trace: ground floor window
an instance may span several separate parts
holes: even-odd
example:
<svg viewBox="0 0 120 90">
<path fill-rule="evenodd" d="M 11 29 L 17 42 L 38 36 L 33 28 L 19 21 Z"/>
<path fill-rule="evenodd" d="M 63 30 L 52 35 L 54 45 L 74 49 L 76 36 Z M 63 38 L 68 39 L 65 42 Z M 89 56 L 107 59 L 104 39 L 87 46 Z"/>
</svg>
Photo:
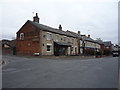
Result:
<svg viewBox="0 0 120 90">
<path fill-rule="evenodd" d="M 51 44 L 48 44 L 47 47 L 47 52 L 51 52 Z"/>
</svg>

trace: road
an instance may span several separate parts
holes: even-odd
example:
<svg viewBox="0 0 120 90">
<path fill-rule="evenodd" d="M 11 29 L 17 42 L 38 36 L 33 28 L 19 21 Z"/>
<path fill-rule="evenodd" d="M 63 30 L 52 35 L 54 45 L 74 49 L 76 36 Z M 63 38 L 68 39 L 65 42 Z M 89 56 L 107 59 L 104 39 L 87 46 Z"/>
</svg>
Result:
<svg viewBox="0 0 120 90">
<path fill-rule="evenodd" d="M 61 59 L 63 60 L 57 59 L 50 59 L 35 57 L 27 57 L 13 56 L 9 56 L 5 55 L 2 59 L 6 61 L 6 65 L 3 66 L 2 71 L 2 75 L 3 80 L 2 82 L 3 88 L 117 88 L 118 86 L 118 58 L 116 57 L 109 57 L 93 59 L 82 60 L 79 58 L 74 58 L 69 60 Z"/>
</svg>

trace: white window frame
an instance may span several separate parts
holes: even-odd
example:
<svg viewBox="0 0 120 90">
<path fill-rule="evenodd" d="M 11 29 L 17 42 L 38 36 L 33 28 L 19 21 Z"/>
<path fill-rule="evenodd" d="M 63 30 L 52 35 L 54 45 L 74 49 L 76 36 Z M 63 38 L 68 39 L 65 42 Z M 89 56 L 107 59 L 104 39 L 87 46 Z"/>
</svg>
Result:
<svg viewBox="0 0 120 90">
<path fill-rule="evenodd" d="M 51 40 L 52 38 L 52 33 L 48 32 L 46 34 L 46 38 L 47 40 Z M 49 33 L 50 36 L 48 36 Z"/>
<path fill-rule="evenodd" d="M 24 33 L 20 33 L 20 40 L 24 40 Z"/>
<path fill-rule="evenodd" d="M 52 50 L 52 44 L 47 44 L 46 49 L 47 52 L 51 52 Z M 47 51 L 48 47 L 47 49 L 47 46 L 50 46 L 50 51 Z"/>
<path fill-rule="evenodd" d="M 59 41 L 59 34 L 56 34 L 55 37 L 55 41 Z"/>
</svg>

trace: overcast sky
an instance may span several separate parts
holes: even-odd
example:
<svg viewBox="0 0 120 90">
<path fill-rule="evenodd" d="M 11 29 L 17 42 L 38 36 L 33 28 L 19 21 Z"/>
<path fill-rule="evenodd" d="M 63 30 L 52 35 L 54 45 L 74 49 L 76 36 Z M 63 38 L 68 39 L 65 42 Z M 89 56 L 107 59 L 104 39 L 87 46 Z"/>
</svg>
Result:
<svg viewBox="0 0 120 90">
<path fill-rule="evenodd" d="M 1 24 L 0 30 L 2 30 L 2 39 L 11 39 L 16 37 L 16 33 L 22 26 L 27 20 L 33 20 L 33 17 L 36 12 L 38 13 L 40 19 L 40 23 L 43 24 L 56 28 L 58 28 L 59 24 L 61 24 L 64 31 L 68 30 L 75 31 L 73 32 L 81 31 L 81 34 L 86 34 L 86 35 L 90 34 L 93 39 L 100 38 L 104 41 L 112 41 L 112 43 L 117 43 L 118 41 L 118 0 L 18 0 L 1 0 L 0 3 L 0 9 L 2 14 L 0 14 L 0 26 Z"/>
</svg>

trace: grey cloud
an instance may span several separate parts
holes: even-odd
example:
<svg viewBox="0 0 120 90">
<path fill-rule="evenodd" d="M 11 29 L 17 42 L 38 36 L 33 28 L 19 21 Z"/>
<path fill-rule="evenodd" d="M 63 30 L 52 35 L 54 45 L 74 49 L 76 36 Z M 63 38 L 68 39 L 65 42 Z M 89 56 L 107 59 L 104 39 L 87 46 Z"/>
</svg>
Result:
<svg viewBox="0 0 120 90">
<path fill-rule="evenodd" d="M 64 30 L 66 30 L 68 29 L 73 31 L 76 32 L 80 29 L 81 33 L 90 34 L 93 38 L 97 38 L 99 37 L 106 40 L 110 40 L 117 43 L 117 34 L 116 36 L 118 30 L 117 26 L 118 24 L 117 19 L 118 21 L 117 12 L 117 2 L 94 2 L 90 3 L 86 2 L 81 2 L 77 0 L 73 1 L 58 1 L 60 0 L 54 1 L 55 0 L 51 1 L 47 0 L 39 2 L 35 2 L 31 0 L 29 3 L 25 2 L 24 1 L 20 3 L 15 2 L 7 3 L 8 2 L 2 3 L 2 29 L 4 29 L 5 33 L 4 32 L 4 37 L 11 38 L 13 34 L 14 37 L 15 35 L 15 34 L 28 19 L 32 20 L 33 14 L 32 16 L 32 12 L 38 12 L 40 19 L 40 23 L 45 24 L 52 27 L 58 28 L 58 24 L 62 24 Z M 11 35 L 6 35 L 9 33 Z M 112 32 L 112 36 L 111 34 Z"/>
</svg>

